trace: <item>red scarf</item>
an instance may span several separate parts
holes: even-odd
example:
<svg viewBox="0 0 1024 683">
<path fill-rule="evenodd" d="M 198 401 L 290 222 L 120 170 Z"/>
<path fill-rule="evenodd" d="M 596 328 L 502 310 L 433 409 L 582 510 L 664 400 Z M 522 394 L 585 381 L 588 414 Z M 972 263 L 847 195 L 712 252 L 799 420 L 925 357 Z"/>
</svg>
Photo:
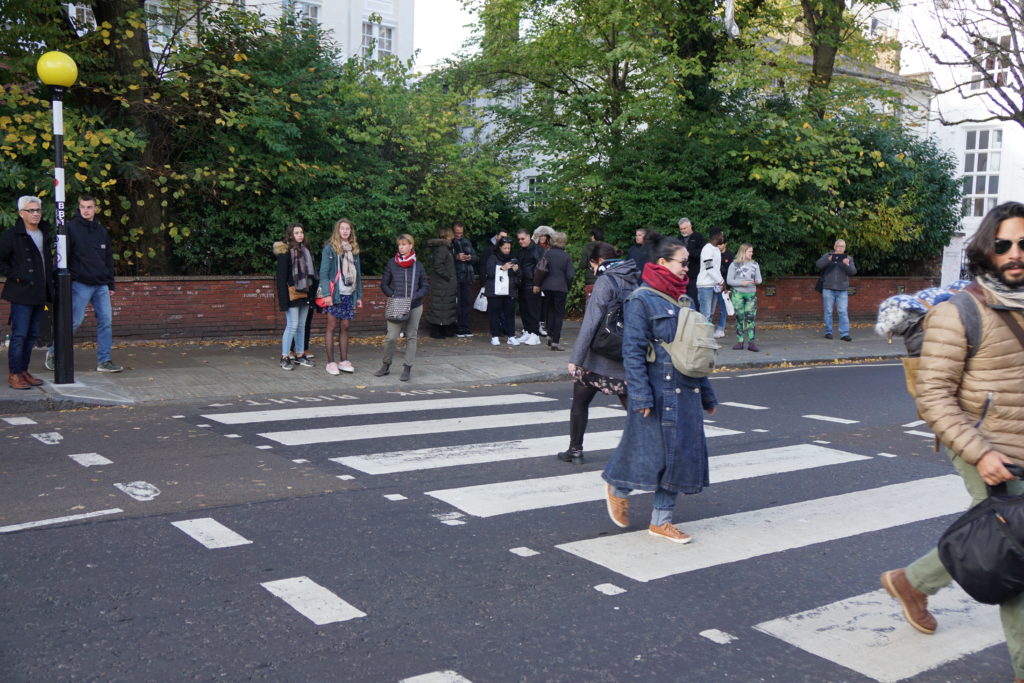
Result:
<svg viewBox="0 0 1024 683">
<path fill-rule="evenodd" d="M 649 261 L 644 267 L 642 278 L 644 283 L 678 300 L 685 295 L 687 285 L 689 281 L 688 277 L 680 278 L 665 267 Z"/>
<path fill-rule="evenodd" d="M 400 252 L 396 252 L 395 260 L 397 264 L 404 268 L 408 268 L 412 266 L 415 262 L 416 258 L 414 250 L 411 250 L 407 256 L 403 257 Z"/>
</svg>

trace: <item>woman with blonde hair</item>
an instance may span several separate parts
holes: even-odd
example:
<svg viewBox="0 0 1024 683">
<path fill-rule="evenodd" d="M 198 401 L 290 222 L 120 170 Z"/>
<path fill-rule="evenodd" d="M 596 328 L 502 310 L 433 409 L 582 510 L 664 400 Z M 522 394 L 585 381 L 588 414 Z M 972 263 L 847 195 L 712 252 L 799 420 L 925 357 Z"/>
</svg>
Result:
<svg viewBox="0 0 1024 683">
<path fill-rule="evenodd" d="M 745 243 L 740 246 L 734 261 L 730 264 L 726 280 L 731 290 L 731 297 L 735 312 L 738 343 L 731 348 L 742 351 L 745 343 L 748 351 L 758 352 L 759 348 L 755 341 L 755 322 L 757 310 L 756 286 L 763 283 L 759 265 L 753 258 L 753 246 Z"/>
<path fill-rule="evenodd" d="M 350 321 L 354 319 L 355 309 L 362 307 L 361 267 L 358 242 L 353 222 L 345 217 L 336 222 L 330 238 L 323 246 L 319 274 L 320 283 L 318 297 L 330 297 L 330 304 L 326 307 L 327 319 L 325 338 L 326 344 L 326 373 L 337 376 L 340 372 L 353 373 L 355 368 L 348 359 L 349 331 Z M 335 333 L 337 329 L 338 335 L 339 362 L 335 363 Z"/>
</svg>

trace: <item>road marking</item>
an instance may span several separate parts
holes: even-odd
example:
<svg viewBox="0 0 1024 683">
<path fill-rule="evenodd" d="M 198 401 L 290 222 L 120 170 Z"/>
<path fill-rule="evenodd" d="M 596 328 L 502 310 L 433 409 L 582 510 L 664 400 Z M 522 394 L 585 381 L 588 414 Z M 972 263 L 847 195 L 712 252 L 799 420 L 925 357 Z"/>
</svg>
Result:
<svg viewBox="0 0 1024 683">
<path fill-rule="evenodd" d="M 352 480 L 356 477 L 349 475 L 336 475 L 338 479 L 347 481 Z"/>
<path fill-rule="evenodd" d="M 907 428 L 912 428 L 920 426 L 926 424 L 925 420 L 917 420 L 901 425 Z"/>
<path fill-rule="evenodd" d="M 150 483 L 143 481 L 134 481 L 126 483 L 116 483 L 112 485 L 126 494 L 136 500 L 144 502 L 151 501 L 161 493 L 160 489 Z"/>
<path fill-rule="evenodd" d="M 183 415 L 172 415 L 174 416 L 170 416 L 174 419 L 183 419 L 187 416 Z"/>
<path fill-rule="evenodd" d="M 84 467 L 101 466 L 113 464 L 113 461 L 97 453 L 81 453 L 77 454 L 69 454 L 68 457 Z"/>
<path fill-rule="evenodd" d="M 796 368 L 756 373 L 752 373 L 738 376 L 740 378 L 765 376 L 777 374 L 790 373 L 808 370 L 811 368 L 804 367 Z"/>
<path fill-rule="evenodd" d="M 420 675 L 403 679 L 398 683 L 472 683 L 469 679 L 465 678 L 454 671 L 450 670 L 444 670 Z"/>
<path fill-rule="evenodd" d="M 908 430 L 903 433 L 910 435 L 919 436 L 928 438 L 932 438 L 935 436 L 934 433 L 921 431 L 917 430 Z"/>
<path fill-rule="evenodd" d="M 569 421 L 569 410 L 517 413 L 407 422 L 382 421 L 376 424 L 296 430 L 262 433 L 259 436 L 290 446 L 377 438 L 390 439 L 401 433 L 419 436 L 435 433 L 445 433 L 502 427 L 528 426 Z M 590 409 L 590 420 L 623 416 L 623 411 L 600 407 Z"/>
<path fill-rule="evenodd" d="M 812 443 L 827 445 L 831 443 L 830 441 L 822 440 L 816 440 Z"/>
<path fill-rule="evenodd" d="M 390 501 L 395 501 L 408 500 L 408 498 L 401 494 L 385 494 L 383 497 Z"/>
<path fill-rule="evenodd" d="M 210 428 L 211 425 L 207 423 L 204 423 L 195 425 L 197 428 Z"/>
<path fill-rule="evenodd" d="M 755 629 L 880 682 L 891 683 L 912 677 L 1004 641 L 997 607 L 975 602 L 954 584 L 929 598 L 928 607 L 942 626 L 932 635 L 924 636 L 908 625 L 897 602 L 882 589 L 756 625 Z"/>
<path fill-rule="evenodd" d="M 627 592 L 625 589 L 610 583 L 605 583 L 594 586 L 594 589 L 606 595 L 612 596 L 621 594 Z"/>
<path fill-rule="evenodd" d="M 317 625 L 324 625 L 363 617 L 367 615 L 327 589 L 314 582 L 305 576 L 291 578 L 261 583 L 260 585 Z"/>
<path fill-rule="evenodd" d="M 770 408 L 763 406 L 733 402 L 721 402 L 720 405 L 752 410 L 767 410 Z"/>
<path fill-rule="evenodd" d="M 450 512 L 434 514 L 432 516 L 443 524 L 451 526 L 463 525 L 467 523 L 460 518 L 464 517 L 463 513 L 452 511 Z"/>
<path fill-rule="evenodd" d="M 215 549 L 231 547 L 253 543 L 212 518 L 208 517 L 172 522 L 172 526 L 176 527 L 209 549 Z"/>
<path fill-rule="evenodd" d="M 894 458 L 899 457 L 897 454 L 893 454 L 884 452 L 879 452 L 875 455 L 882 457 L 890 458 Z"/>
<path fill-rule="evenodd" d="M 758 428 L 759 429 L 753 429 L 749 430 L 752 432 L 759 433 L 766 433 L 770 431 L 766 429 L 762 429 Z"/>
<path fill-rule="evenodd" d="M 234 439 L 237 438 L 241 438 L 241 435 L 237 434 L 224 434 L 223 436 L 226 438 L 230 438 Z"/>
<path fill-rule="evenodd" d="M 256 448 L 262 450 L 266 450 L 274 448 L 270 445 L 260 445 L 256 446 Z"/>
<path fill-rule="evenodd" d="M 707 629 L 697 634 L 719 644 L 727 644 L 738 639 L 737 637 L 718 629 Z"/>
<path fill-rule="evenodd" d="M 618 534 L 559 545 L 561 549 L 638 581 L 649 581 L 696 570 L 917 522 L 964 511 L 971 501 L 958 474 L 937 477 L 708 519 L 692 521 L 679 525 L 694 538 L 694 543 L 685 546 L 655 543 L 645 531 Z"/>
<path fill-rule="evenodd" d="M 260 422 L 337 417 L 347 417 L 396 413 L 404 413 L 416 411 L 519 405 L 553 401 L 557 399 L 531 394 L 514 394 L 477 397 L 442 398 L 347 405 L 317 406 L 271 410 L 265 410 L 203 415 L 202 417 L 225 424 L 248 424 Z"/>
<path fill-rule="evenodd" d="M 296 464 L 302 464 L 309 463 L 309 459 L 299 458 L 297 459 L 292 459 L 292 462 Z"/>
<path fill-rule="evenodd" d="M 37 422 L 27 417 L 23 417 L 17 416 L 15 417 L 7 417 L 1 418 L 10 425 L 15 426 L 28 425 L 32 425 L 37 424 Z"/>
<path fill-rule="evenodd" d="M 536 509 L 602 500 L 605 494 L 600 470 L 582 473 L 471 486 L 425 492 L 430 496 L 437 498 L 473 516 L 488 517 Z M 713 482 L 731 481 L 870 459 L 866 456 L 805 444 L 710 457 L 710 468 Z"/>
<path fill-rule="evenodd" d="M 30 435 L 45 445 L 54 445 L 62 441 L 62 435 L 58 432 L 49 432 L 47 433 L 36 433 Z"/>
<path fill-rule="evenodd" d="M 809 414 L 801 417 L 808 419 L 844 424 L 856 424 L 860 421 L 821 415 Z"/>
<path fill-rule="evenodd" d="M 523 557 L 530 557 L 535 556 L 540 554 L 539 552 L 531 549 L 527 547 L 517 547 L 515 548 L 511 548 L 510 552 L 518 556 Z"/>
<path fill-rule="evenodd" d="M 123 512 L 121 508 L 113 508 L 93 512 L 48 519 L 0 527 L 0 533 L 8 533 L 21 530 L 40 527 L 72 521 L 76 521 L 86 519 Z"/>
</svg>

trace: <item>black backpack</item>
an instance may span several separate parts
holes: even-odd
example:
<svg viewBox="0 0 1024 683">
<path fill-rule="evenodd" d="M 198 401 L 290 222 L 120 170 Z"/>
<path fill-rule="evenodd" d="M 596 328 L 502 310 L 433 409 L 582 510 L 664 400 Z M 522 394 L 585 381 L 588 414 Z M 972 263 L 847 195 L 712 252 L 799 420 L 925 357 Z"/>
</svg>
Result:
<svg viewBox="0 0 1024 683">
<path fill-rule="evenodd" d="M 622 348 L 624 325 L 624 301 L 636 290 L 636 285 L 619 286 L 616 282 L 615 286 L 615 296 L 609 303 L 605 310 L 599 325 L 590 344 L 590 351 L 614 361 L 622 361 Z"/>
</svg>

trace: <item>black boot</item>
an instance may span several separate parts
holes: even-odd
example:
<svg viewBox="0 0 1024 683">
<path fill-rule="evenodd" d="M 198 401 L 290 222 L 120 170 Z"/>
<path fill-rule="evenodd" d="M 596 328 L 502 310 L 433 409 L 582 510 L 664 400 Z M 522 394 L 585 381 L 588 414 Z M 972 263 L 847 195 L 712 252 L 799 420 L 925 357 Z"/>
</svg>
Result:
<svg viewBox="0 0 1024 683">
<path fill-rule="evenodd" d="M 441 339 L 446 338 L 442 330 L 442 326 L 437 324 L 431 324 L 429 336 L 435 339 Z"/>
<path fill-rule="evenodd" d="M 381 367 L 378 371 L 374 373 L 374 376 L 381 377 L 389 374 L 390 370 L 390 363 L 382 363 Z"/>
<path fill-rule="evenodd" d="M 402 373 L 400 377 L 400 381 L 409 381 L 411 377 L 412 366 L 408 365 L 403 365 L 403 369 Z"/>
<path fill-rule="evenodd" d="M 584 464 L 584 458 L 582 449 L 570 447 L 568 450 L 557 454 L 558 459 L 564 462 L 580 465 Z"/>
</svg>

